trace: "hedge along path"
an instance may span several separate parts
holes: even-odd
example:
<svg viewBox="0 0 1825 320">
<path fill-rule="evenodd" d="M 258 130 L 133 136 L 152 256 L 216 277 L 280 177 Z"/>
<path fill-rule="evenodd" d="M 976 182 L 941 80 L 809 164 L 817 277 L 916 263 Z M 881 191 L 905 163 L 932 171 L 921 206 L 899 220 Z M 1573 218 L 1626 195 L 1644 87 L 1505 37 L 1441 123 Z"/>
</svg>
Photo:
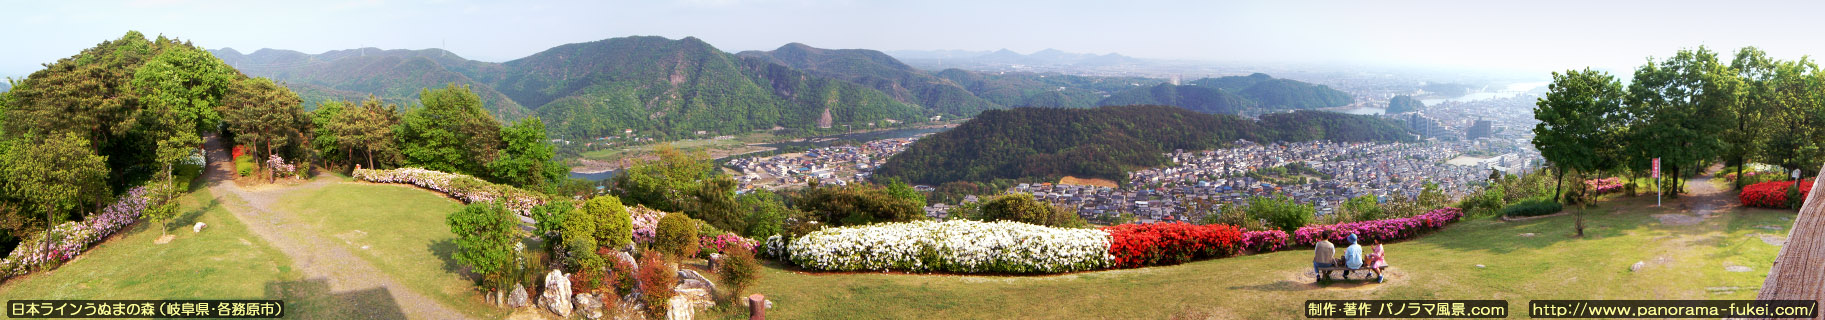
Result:
<svg viewBox="0 0 1825 320">
<path fill-rule="evenodd" d="M 286 193 L 313 188 L 320 188 L 328 184 L 330 180 L 318 179 L 299 187 L 277 188 L 259 192 L 245 190 L 232 181 L 233 163 L 217 135 L 212 134 L 204 138 L 210 163 L 204 174 L 207 185 L 225 208 L 256 234 L 291 258 L 298 269 L 308 279 L 326 279 L 332 293 L 351 292 L 379 287 L 389 294 L 391 301 L 373 301 L 376 305 L 354 306 L 343 306 L 357 311 L 372 308 L 393 308 L 413 319 L 469 319 L 469 317 L 408 288 L 369 263 L 347 251 L 341 246 L 320 237 L 299 237 L 282 230 L 302 227 L 293 214 L 279 210 L 269 210 L 274 202 Z M 387 310 L 375 310 L 376 314 L 388 314 Z M 317 318 L 323 316 L 301 315 L 302 318 Z"/>
</svg>

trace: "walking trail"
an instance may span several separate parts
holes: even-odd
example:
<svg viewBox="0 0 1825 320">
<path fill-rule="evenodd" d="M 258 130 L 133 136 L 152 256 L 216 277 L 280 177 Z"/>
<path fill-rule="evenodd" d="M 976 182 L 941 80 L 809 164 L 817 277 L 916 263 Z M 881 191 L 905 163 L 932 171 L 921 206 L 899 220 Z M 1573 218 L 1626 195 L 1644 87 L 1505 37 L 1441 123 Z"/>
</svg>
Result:
<svg viewBox="0 0 1825 320">
<path fill-rule="evenodd" d="M 387 276 L 373 265 L 349 252 L 342 246 L 323 238 L 299 234 L 296 230 L 303 228 L 296 214 L 275 208 L 274 203 L 284 195 L 301 190 L 320 188 L 334 182 L 328 179 L 316 179 L 303 185 L 263 190 L 247 190 L 237 185 L 233 180 L 234 165 L 218 136 L 212 135 L 204 138 L 210 164 L 204 174 L 208 187 L 227 210 L 244 223 L 253 232 L 290 257 L 299 271 L 309 280 L 327 280 L 330 292 L 348 292 L 372 290 L 378 288 L 390 295 L 392 301 L 352 301 L 356 303 L 374 302 L 369 306 L 336 306 L 358 310 L 373 308 L 396 308 L 411 319 L 467 319 L 468 317 L 410 289 L 401 283 Z"/>
<path fill-rule="evenodd" d="M 1666 205 L 1678 205 L 1681 213 L 1653 214 L 1662 224 L 1671 225 L 1690 225 L 1699 223 L 1706 219 L 1714 217 L 1716 213 L 1725 211 L 1734 205 L 1731 194 L 1713 184 L 1711 180 L 1718 170 L 1722 170 L 1720 164 L 1706 169 L 1705 173 L 1698 177 L 1686 181 L 1685 185 L 1686 189 L 1679 199 L 1667 199 Z"/>
</svg>

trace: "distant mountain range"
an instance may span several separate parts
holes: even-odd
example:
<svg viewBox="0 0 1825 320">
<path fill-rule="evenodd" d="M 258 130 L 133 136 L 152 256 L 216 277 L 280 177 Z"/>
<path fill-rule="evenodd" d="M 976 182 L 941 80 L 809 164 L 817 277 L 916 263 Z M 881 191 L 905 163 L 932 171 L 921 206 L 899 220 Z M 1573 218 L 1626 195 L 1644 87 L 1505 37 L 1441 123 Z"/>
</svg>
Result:
<svg viewBox="0 0 1825 320">
<path fill-rule="evenodd" d="M 279 80 L 300 94 L 310 107 L 327 100 L 360 100 L 372 94 L 390 102 L 411 106 L 420 90 L 454 84 L 468 86 L 484 99 L 485 109 L 505 121 L 538 115 L 554 136 L 576 138 L 618 135 L 631 128 L 641 136 L 682 137 L 784 128 L 803 129 L 849 125 L 857 128 L 894 122 L 924 122 L 932 116 L 969 117 L 984 111 L 1022 106 L 1081 108 L 1114 104 L 1152 104 L 1175 105 L 1209 113 L 1227 113 L 1254 108 L 1279 110 L 1329 106 L 1339 92 L 1328 88 L 1260 75 L 1264 79 L 1224 81 L 1265 85 L 1239 86 L 1220 83 L 1160 92 L 1165 80 L 1134 77 L 1100 77 L 1024 72 L 982 72 L 959 69 L 924 71 L 880 51 L 857 49 L 822 49 L 794 42 L 769 51 L 724 52 L 692 36 L 676 40 L 651 36 L 617 38 L 558 46 L 526 57 L 502 63 L 474 61 L 440 49 L 410 50 L 351 49 L 314 54 L 264 48 L 247 55 L 230 48 L 210 51 L 246 74 Z M 1095 55 L 1048 50 L 1026 55 L 1004 50 L 975 56 L 986 61 L 1040 61 L 1050 63 L 1121 63 L 1131 58 L 1115 54 Z M 1217 105 L 1205 105 L 1206 95 L 1221 100 Z M 1314 94 L 1322 103 L 1310 103 Z"/>
<path fill-rule="evenodd" d="M 1049 48 L 1030 54 L 1022 54 L 1006 49 L 991 51 L 939 50 L 928 51 L 910 50 L 888 52 L 888 54 L 915 64 L 923 64 L 958 66 L 977 65 L 1025 65 L 1048 66 L 1108 66 L 1142 64 L 1145 60 L 1112 53 L 1102 55 L 1079 53 L 1071 53 Z"/>
</svg>

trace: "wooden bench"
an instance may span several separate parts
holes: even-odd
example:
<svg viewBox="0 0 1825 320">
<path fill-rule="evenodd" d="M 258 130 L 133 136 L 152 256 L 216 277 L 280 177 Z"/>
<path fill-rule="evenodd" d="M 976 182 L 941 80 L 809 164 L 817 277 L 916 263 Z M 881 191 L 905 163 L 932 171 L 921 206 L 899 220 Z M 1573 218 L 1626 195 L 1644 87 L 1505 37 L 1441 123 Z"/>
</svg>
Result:
<svg viewBox="0 0 1825 320">
<path fill-rule="evenodd" d="M 1342 271 L 1344 279 L 1349 279 L 1348 273 L 1354 271 L 1360 271 L 1364 276 L 1364 280 L 1368 279 L 1368 276 L 1378 274 L 1371 268 L 1366 267 L 1354 269 L 1349 268 L 1343 265 L 1331 266 L 1333 267 L 1316 268 L 1315 283 L 1321 281 L 1330 279 L 1331 272 L 1336 271 Z M 1377 283 L 1383 282 L 1385 277 L 1378 275 L 1374 277 Z M 1388 267 L 1383 267 L 1384 271 Z"/>
</svg>

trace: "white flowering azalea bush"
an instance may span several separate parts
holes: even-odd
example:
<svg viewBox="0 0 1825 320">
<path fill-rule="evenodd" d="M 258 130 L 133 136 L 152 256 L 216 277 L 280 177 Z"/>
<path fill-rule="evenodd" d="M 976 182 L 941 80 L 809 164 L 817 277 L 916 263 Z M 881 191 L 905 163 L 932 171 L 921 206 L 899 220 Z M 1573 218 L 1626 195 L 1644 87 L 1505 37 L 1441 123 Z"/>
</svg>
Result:
<svg viewBox="0 0 1825 320">
<path fill-rule="evenodd" d="M 1110 264 L 1110 234 L 1102 230 L 1047 227 L 1015 222 L 988 222 L 957 220 L 944 222 L 920 221 L 822 229 L 788 241 L 775 238 L 766 242 L 767 250 L 803 268 L 834 271 L 897 270 L 917 272 L 1000 273 L 1054 273 L 1102 269 Z"/>
<path fill-rule="evenodd" d="M 530 216 L 532 208 L 546 203 L 546 197 L 538 193 L 524 190 L 510 186 L 491 183 L 468 175 L 449 173 L 419 168 L 401 168 L 386 170 L 360 169 L 353 171 L 353 177 L 369 182 L 410 184 L 444 193 L 466 203 L 489 202 L 497 202 L 521 216 Z"/>
</svg>

